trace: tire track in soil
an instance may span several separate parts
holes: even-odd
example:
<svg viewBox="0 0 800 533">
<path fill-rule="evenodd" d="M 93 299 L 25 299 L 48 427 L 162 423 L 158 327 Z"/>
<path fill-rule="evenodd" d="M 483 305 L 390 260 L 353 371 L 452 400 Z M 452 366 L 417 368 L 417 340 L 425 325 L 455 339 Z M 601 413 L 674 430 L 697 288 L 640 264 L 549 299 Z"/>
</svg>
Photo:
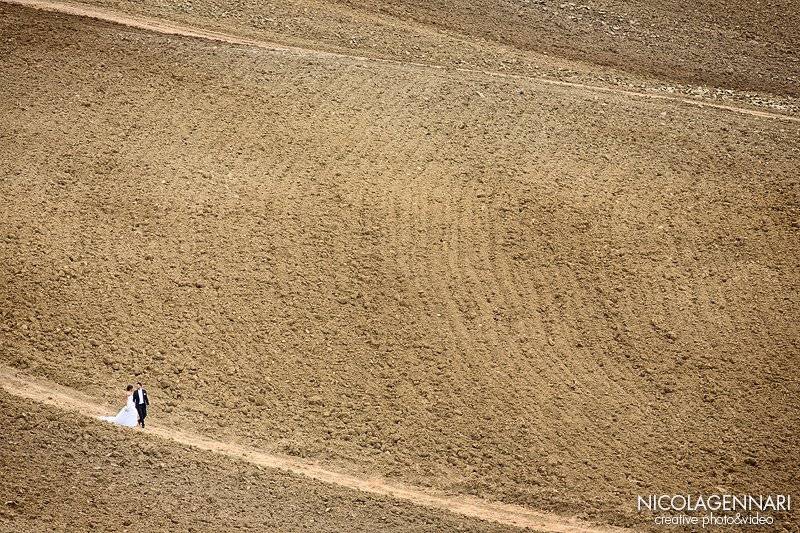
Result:
<svg viewBox="0 0 800 533">
<path fill-rule="evenodd" d="M 494 269 L 487 269 L 491 274 L 503 302 L 514 318 L 525 315 L 526 302 L 531 301 L 519 295 L 519 288 L 509 266 L 512 260 L 503 250 L 497 239 L 504 227 L 497 223 L 497 214 L 490 214 L 485 221 L 487 240 L 478 252 L 485 264 L 493 265 Z M 545 382 L 550 383 L 560 382 L 564 384 L 552 390 L 566 390 L 570 383 L 589 393 L 595 401 L 600 401 L 594 393 L 594 388 L 587 385 L 587 381 L 594 381 L 593 373 L 586 362 L 580 358 L 573 357 L 560 346 L 544 346 L 542 352 L 549 362 L 548 369 L 550 377 Z M 539 317 L 541 327 L 520 328 L 514 319 L 506 321 L 508 329 L 517 338 L 529 331 L 542 331 L 544 339 L 554 338 L 564 342 L 572 337 L 555 328 L 563 330 L 563 316 L 559 316 L 553 326 Z M 588 440 L 601 444 L 605 449 L 610 447 L 607 439 L 603 439 L 592 423 L 593 416 L 576 410 L 569 412 L 570 417 L 589 422 L 584 425 Z M 573 274 L 560 277 L 561 283 L 567 287 L 565 295 L 580 294 Z M 500 207 L 493 194 L 492 201 L 486 206 L 493 211 L 498 211 Z M 562 446 L 568 446 L 563 437 L 559 435 Z M 513 360 L 527 360 L 523 357 L 517 357 Z"/>
<path fill-rule="evenodd" d="M 349 54 L 320 49 L 311 49 L 284 45 L 273 42 L 253 39 L 156 18 L 128 14 L 111 10 L 84 5 L 42 0 L 0 0 L 2 3 L 19 5 L 40 10 L 94 19 L 155 33 L 208 40 L 235 45 L 259 48 L 271 52 L 288 53 L 307 57 L 347 59 L 363 62 L 405 66 L 453 72 L 459 72 L 559 86 L 597 93 L 614 94 L 630 98 L 656 100 L 679 104 L 687 104 L 700 108 L 708 108 L 756 117 L 800 123 L 800 117 L 682 97 L 642 92 L 631 90 L 558 80 L 549 78 L 504 73 L 496 71 L 458 67 Z"/>
<path fill-rule="evenodd" d="M 447 263 L 448 270 L 446 274 L 455 286 L 468 288 L 471 300 L 463 299 L 466 306 L 473 302 L 480 313 L 470 327 L 478 327 L 474 322 L 492 319 L 493 310 L 496 305 L 496 288 L 492 283 L 491 276 L 483 275 L 485 262 L 474 252 L 474 248 L 482 244 L 469 236 L 469 230 L 481 224 L 481 214 L 474 209 L 474 199 L 476 195 L 473 184 L 465 176 L 456 182 L 444 185 L 449 191 L 456 191 L 450 204 L 455 206 L 455 215 L 451 217 Z M 494 409 L 495 413 L 514 405 L 512 392 L 516 389 L 510 376 L 520 375 L 512 372 L 499 372 L 495 366 L 496 360 L 487 366 L 478 355 L 485 347 L 473 349 L 471 353 L 473 363 L 480 364 L 482 373 L 496 384 L 498 405 Z M 470 321 L 462 312 L 453 318 L 460 322 L 465 332 Z M 485 332 L 496 346 L 501 344 L 499 336 L 495 329 Z M 469 346 L 472 336 L 468 335 L 467 340 Z M 513 413 L 519 418 L 519 410 Z M 470 283 L 464 283 L 465 276 Z"/>
<path fill-rule="evenodd" d="M 327 469 L 316 463 L 295 458 L 271 454 L 252 448 L 209 438 L 198 434 L 156 424 L 150 425 L 146 432 L 154 436 L 175 442 L 181 445 L 194 447 L 265 467 L 289 472 L 327 483 L 382 496 L 405 500 L 417 505 L 443 510 L 491 522 L 549 532 L 582 533 L 606 533 L 630 531 L 619 527 L 594 525 L 575 518 L 564 517 L 549 513 L 530 510 L 519 506 L 482 500 L 474 497 L 449 495 L 389 481 L 375 477 L 363 477 Z M 0 378 L 3 388 L 7 393 L 85 416 L 94 417 L 109 413 L 112 409 L 99 403 L 94 399 L 75 390 L 46 380 L 27 375 L 15 369 L 0 364 Z"/>
<path fill-rule="evenodd" d="M 475 265 L 480 265 L 482 274 L 478 273 L 475 268 L 471 268 L 471 276 L 491 289 L 483 294 L 482 303 L 493 302 L 482 310 L 484 316 L 490 317 L 499 302 L 504 312 L 511 311 L 511 316 L 505 316 L 502 322 L 507 332 L 512 334 L 513 341 L 507 349 L 515 351 L 519 355 L 513 358 L 519 366 L 521 361 L 527 366 L 523 369 L 505 369 L 505 376 L 527 376 L 533 369 L 526 354 L 522 353 L 518 339 L 523 332 L 513 324 L 519 316 L 524 316 L 524 304 L 521 308 L 509 299 L 507 291 L 499 282 L 500 278 L 495 271 L 499 268 L 506 272 L 505 258 L 487 250 L 487 246 L 493 245 L 496 235 L 502 228 L 493 222 L 495 205 L 495 187 L 484 184 L 481 189 L 473 182 L 464 198 L 469 199 L 472 207 L 470 211 L 476 220 L 473 224 L 482 226 L 484 230 L 480 233 L 487 236 L 490 243 L 480 242 L 478 247 L 464 247 L 464 254 L 470 256 L 469 262 Z M 545 397 L 553 397 L 557 390 L 552 384 L 564 380 L 563 376 L 571 374 L 570 369 L 564 366 L 559 359 L 551 356 L 548 360 L 547 373 L 553 377 L 543 382 L 547 389 L 538 391 Z M 537 417 L 542 410 L 549 411 L 548 420 L 558 420 L 561 414 L 552 411 L 550 407 L 534 401 L 529 403 L 527 411 L 515 413 L 520 418 Z M 558 448 L 565 449 L 570 446 L 558 431 L 548 437 L 557 441 Z M 537 324 L 527 331 L 540 331 L 546 326 L 540 319 Z M 484 202 L 475 202 L 482 191 L 487 195 Z M 500 390 L 508 390 L 515 387 L 515 383 L 510 382 Z M 530 398 L 537 398 L 529 389 L 522 394 Z M 495 342 L 500 343 L 496 330 L 492 330 Z M 512 401 L 504 405 L 513 405 Z M 536 293 L 526 292 L 531 295 Z"/>
<path fill-rule="evenodd" d="M 470 376 L 470 383 L 475 372 L 471 337 L 462 317 L 458 303 L 454 297 L 448 283 L 453 274 L 449 261 L 450 243 L 446 239 L 447 235 L 446 228 L 453 228 L 452 202 L 441 201 L 455 185 L 445 179 L 434 181 L 416 179 L 413 187 L 412 198 L 408 211 L 408 227 L 416 230 L 417 240 L 426 238 L 431 245 L 427 247 L 417 247 L 418 251 L 431 250 L 430 254 L 423 258 L 423 262 L 411 276 L 416 280 L 424 280 L 417 286 L 426 296 L 426 301 L 431 302 L 428 308 L 429 312 L 441 315 L 441 321 L 437 321 L 443 339 L 448 339 L 451 349 L 453 366 L 450 370 L 451 375 Z M 424 167 L 426 172 L 444 168 L 443 163 L 438 161 L 429 163 Z"/>
<path fill-rule="evenodd" d="M 453 249 L 451 264 L 451 274 L 459 271 L 457 257 L 461 258 L 461 269 L 470 280 L 470 284 L 465 284 L 459 275 L 459 286 L 480 288 L 484 289 L 475 293 L 472 300 L 480 312 L 476 321 L 493 320 L 494 309 L 500 304 L 505 311 L 508 307 L 516 315 L 518 309 L 508 301 L 505 293 L 498 284 L 494 270 L 486 266 L 497 266 L 496 261 L 486 253 L 487 242 L 460 239 L 461 229 L 467 227 L 467 220 L 472 217 L 473 228 L 481 227 L 485 230 L 478 234 L 487 235 L 493 240 L 493 233 L 499 229 L 491 222 L 493 205 L 491 201 L 478 202 L 479 193 L 488 185 L 484 184 L 480 189 L 474 180 L 462 179 L 460 183 L 460 191 L 457 203 L 459 207 L 457 220 L 454 225 Z M 483 366 L 484 376 L 492 379 L 500 391 L 518 390 L 526 397 L 535 398 L 526 382 L 523 388 L 507 376 L 525 377 L 532 370 L 528 358 L 521 353 L 517 339 L 520 332 L 513 327 L 514 319 L 503 318 L 502 322 L 505 329 L 516 336 L 507 349 L 515 351 L 520 356 L 512 358 L 516 363 L 516 368 L 504 368 L 502 373 L 493 366 Z M 525 408 L 517 406 L 517 410 L 512 413 L 516 420 L 528 420 L 539 415 L 543 409 L 550 409 L 534 401 L 528 403 Z M 558 448 L 567 448 L 568 444 L 558 432 L 553 432 L 548 438 L 556 442 Z M 494 411 L 499 412 L 515 403 L 505 396 Z M 490 336 L 496 345 L 503 344 L 496 329 L 484 332 Z M 553 396 L 555 389 L 550 386 L 551 381 L 547 380 L 545 397 Z M 559 413 L 552 413 L 546 418 L 550 420 L 558 420 Z M 543 445 L 544 439 L 541 435 L 530 435 Z M 502 384 L 500 375 L 505 376 Z M 555 379 L 561 379 L 558 373 Z M 488 186 L 493 192 L 494 187 Z"/>
</svg>

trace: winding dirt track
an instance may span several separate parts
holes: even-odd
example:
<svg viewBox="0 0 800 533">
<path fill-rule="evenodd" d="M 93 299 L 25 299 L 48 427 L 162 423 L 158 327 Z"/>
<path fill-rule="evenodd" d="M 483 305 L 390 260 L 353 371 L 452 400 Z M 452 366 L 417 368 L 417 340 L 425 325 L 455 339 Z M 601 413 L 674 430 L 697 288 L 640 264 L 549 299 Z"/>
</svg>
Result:
<svg viewBox="0 0 800 533">
<path fill-rule="evenodd" d="M 471 497 L 451 496 L 377 478 L 363 478 L 327 469 L 315 463 L 262 452 L 255 449 L 231 443 L 216 441 L 196 434 L 180 431 L 156 424 L 150 424 L 147 433 L 187 446 L 191 446 L 262 466 L 287 471 L 327 483 L 375 494 L 404 500 L 426 507 L 445 510 L 462 515 L 507 525 L 530 528 L 539 531 L 581 533 L 602 533 L 628 531 L 623 528 L 607 526 L 597 526 L 572 518 L 563 517 L 552 514 L 532 511 L 518 506 L 492 502 Z M 0 366 L 0 381 L 4 390 L 11 394 L 94 418 L 109 413 L 109 409 L 78 391 L 27 375 L 8 367 Z"/>
<path fill-rule="evenodd" d="M 795 122 L 800 122 L 800 117 L 692 99 L 661 94 L 654 94 L 609 87 L 598 86 L 539 77 L 533 77 L 503 73 L 495 71 L 460 68 L 450 68 L 440 65 L 369 57 L 280 45 L 276 43 L 253 39 L 143 16 L 136 16 L 105 9 L 68 3 L 37 0 L 0 0 L 1 2 L 26 6 L 38 9 L 95 19 L 157 33 L 217 41 L 232 44 L 259 48 L 273 52 L 281 52 L 302 55 L 345 57 L 359 61 L 387 63 L 408 65 L 416 67 L 477 73 L 510 79 L 521 79 L 600 93 L 613 93 L 635 98 L 642 98 L 680 103 L 758 117 Z"/>
</svg>

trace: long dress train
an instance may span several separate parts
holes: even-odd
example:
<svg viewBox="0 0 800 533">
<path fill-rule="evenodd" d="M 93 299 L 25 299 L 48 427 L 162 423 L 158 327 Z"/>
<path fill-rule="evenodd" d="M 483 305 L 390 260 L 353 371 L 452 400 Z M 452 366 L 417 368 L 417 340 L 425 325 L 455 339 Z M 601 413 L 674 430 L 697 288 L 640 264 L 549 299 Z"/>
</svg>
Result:
<svg viewBox="0 0 800 533">
<path fill-rule="evenodd" d="M 103 416 L 99 419 L 119 425 L 129 427 L 133 427 L 137 426 L 138 416 L 134 403 L 132 394 L 128 394 L 127 397 L 126 404 L 119 412 L 116 416 Z"/>
</svg>

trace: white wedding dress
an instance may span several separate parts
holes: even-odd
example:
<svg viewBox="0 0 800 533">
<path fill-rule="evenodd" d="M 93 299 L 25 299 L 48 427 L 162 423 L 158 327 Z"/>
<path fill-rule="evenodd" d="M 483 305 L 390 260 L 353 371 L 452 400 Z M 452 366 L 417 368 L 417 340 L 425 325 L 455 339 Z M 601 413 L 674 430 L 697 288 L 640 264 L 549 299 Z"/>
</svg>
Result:
<svg viewBox="0 0 800 533">
<path fill-rule="evenodd" d="M 137 426 L 138 420 L 138 414 L 134 405 L 133 394 L 129 394 L 127 397 L 126 404 L 119 412 L 116 416 L 103 416 L 99 419 L 119 425 L 129 427 L 133 427 Z"/>
</svg>

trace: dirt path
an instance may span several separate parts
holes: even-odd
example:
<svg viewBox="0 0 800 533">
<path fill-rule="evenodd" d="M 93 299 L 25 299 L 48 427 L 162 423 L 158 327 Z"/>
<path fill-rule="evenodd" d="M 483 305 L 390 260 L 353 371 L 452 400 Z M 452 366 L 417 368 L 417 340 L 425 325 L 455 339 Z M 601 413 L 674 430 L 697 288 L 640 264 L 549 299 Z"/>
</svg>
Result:
<svg viewBox="0 0 800 533">
<path fill-rule="evenodd" d="M 328 483 L 374 494 L 405 500 L 421 506 L 445 510 L 466 516 L 503 524 L 551 532 L 622 532 L 626 529 L 608 526 L 597 526 L 572 518 L 568 518 L 548 513 L 532 511 L 518 506 L 486 501 L 472 497 L 447 495 L 379 478 L 364 478 L 330 470 L 312 462 L 267 453 L 231 443 L 217 441 L 195 434 L 181 431 L 152 423 L 147 429 L 148 433 L 180 444 L 218 453 L 265 467 L 283 470 Z M 8 367 L 0 366 L 0 380 L 5 391 L 11 394 L 91 417 L 109 414 L 112 408 L 101 405 L 91 398 L 73 389 L 27 375 Z"/>
<path fill-rule="evenodd" d="M 464 68 L 452 68 L 433 64 L 377 58 L 280 45 L 276 43 L 242 37 L 144 16 L 136 16 L 95 7 L 76 4 L 38 0 L 0 0 L 9 4 L 16 4 L 43 10 L 90 18 L 157 33 L 210 40 L 232 44 L 259 48 L 269 51 L 321 57 L 342 57 L 360 61 L 407 65 L 423 68 L 458 71 L 512 79 L 518 79 L 572 88 L 599 93 L 611 93 L 634 98 L 642 98 L 687 104 L 703 108 L 711 108 L 751 116 L 795 122 L 800 122 L 800 118 L 782 114 L 662 94 L 655 94 L 551 79 L 510 74 L 493 71 Z"/>
</svg>

